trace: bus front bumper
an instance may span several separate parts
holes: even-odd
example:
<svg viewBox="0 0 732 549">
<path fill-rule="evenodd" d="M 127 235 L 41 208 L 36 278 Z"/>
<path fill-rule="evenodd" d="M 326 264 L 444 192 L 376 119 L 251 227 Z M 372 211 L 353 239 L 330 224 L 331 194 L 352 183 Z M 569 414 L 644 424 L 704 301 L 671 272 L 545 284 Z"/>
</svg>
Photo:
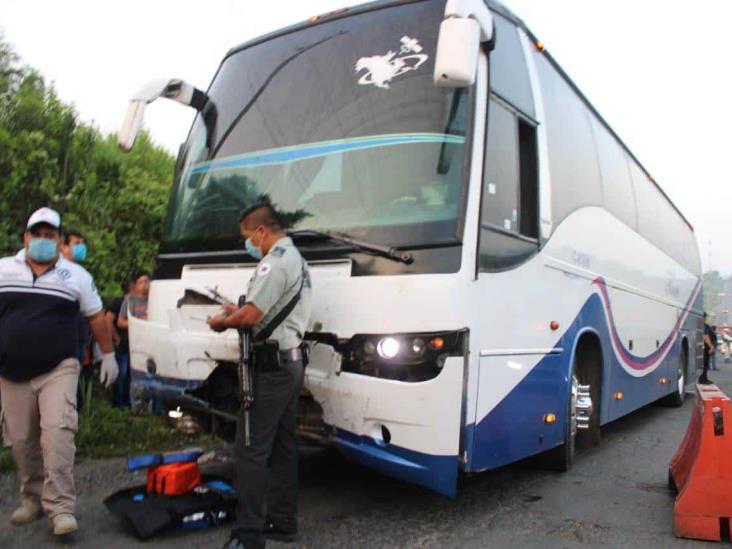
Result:
<svg viewBox="0 0 732 549">
<path fill-rule="evenodd" d="M 462 430 L 461 419 L 462 413 L 465 358 L 461 356 L 449 356 L 438 376 L 426 381 L 412 383 L 340 371 L 340 356 L 326 345 L 316 345 L 311 352 L 311 361 L 306 372 L 306 387 L 323 410 L 323 422 L 333 430 L 335 447 L 343 454 L 354 461 L 396 478 L 417 484 L 451 497 L 455 495 L 458 471 Z"/>
<path fill-rule="evenodd" d="M 305 386 L 323 410 L 323 421 L 331 433 L 333 446 L 346 457 L 362 465 L 398 479 L 419 485 L 449 497 L 455 497 L 459 463 L 462 422 L 464 356 L 449 357 L 438 377 L 426 381 L 410 383 L 339 371 L 339 359 L 324 345 L 317 345 L 305 374 Z M 230 420 L 237 419 L 234 415 L 220 413 L 203 400 L 189 394 L 202 384 L 203 380 L 177 379 L 132 369 L 132 400 L 152 401 L 169 409 L 178 407 L 221 415 Z"/>
</svg>

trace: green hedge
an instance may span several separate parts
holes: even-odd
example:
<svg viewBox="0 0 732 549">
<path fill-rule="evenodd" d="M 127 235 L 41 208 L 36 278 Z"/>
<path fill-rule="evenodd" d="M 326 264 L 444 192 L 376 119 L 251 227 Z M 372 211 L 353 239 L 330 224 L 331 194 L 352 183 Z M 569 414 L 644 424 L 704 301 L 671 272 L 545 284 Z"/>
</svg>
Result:
<svg viewBox="0 0 732 549">
<path fill-rule="evenodd" d="M 106 300 L 118 295 L 120 283 L 140 269 L 151 270 L 161 235 L 162 223 L 173 175 L 174 159 L 166 150 L 156 145 L 143 132 L 131 154 L 124 154 L 117 149 L 114 135 L 105 136 L 89 124 L 80 121 L 74 107 L 61 101 L 52 86 L 34 69 L 19 64 L 18 57 L 0 34 L 0 256 L 15 254 L 22 246 L 22 236 L 28 216 L 37 208 L 46 205 L 60 211 L 63 225 L 81 230 L 87 238 L 89 249 L 87 268 L 94 276 L 101 294 Z"/>
</svg>

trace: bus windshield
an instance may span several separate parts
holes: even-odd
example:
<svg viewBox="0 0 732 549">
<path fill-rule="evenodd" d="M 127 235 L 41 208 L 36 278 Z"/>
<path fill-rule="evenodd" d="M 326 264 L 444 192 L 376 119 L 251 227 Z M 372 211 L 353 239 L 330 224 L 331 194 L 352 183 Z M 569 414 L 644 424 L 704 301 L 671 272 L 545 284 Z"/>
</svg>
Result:
<svg viewBox="0 0 732 549">
<path fill-rule="evenodd" d="M 442 14 L 441 3 L 427 2 L 370 11 L 273 38 L 230 54 L 224 61 L 207 92 L 217 116 L 196 118 L 178 164 L 164 232 L 162 251 L 180 252 L 238 248 L 238 212 L 265 196 L 273 203 L 287 228 L 338 231 L 376 243 L 400 246 L 439 244 L 458 240 L 464 191 L 464 170 L 469 103 L 467 91 L 436 88 L 432 81 L 437 34 Z"/>
</svg>

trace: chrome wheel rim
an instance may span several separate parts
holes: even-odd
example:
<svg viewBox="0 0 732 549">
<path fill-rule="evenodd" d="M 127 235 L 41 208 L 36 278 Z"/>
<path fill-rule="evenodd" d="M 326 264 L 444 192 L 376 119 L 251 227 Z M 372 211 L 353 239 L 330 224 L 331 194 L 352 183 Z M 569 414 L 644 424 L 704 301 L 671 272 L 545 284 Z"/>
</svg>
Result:
<svg viewBox="0 0 732 549">
<path fill-rule="evenodd" d="M 570 421 L 569 430 L 569 438 L 570 452 L 574 452 L 577 429 L 577 403 L 579 391 L 579 383 L 576 376 L 574 374 L 572 378 L 570 400 L 569 423 Z"/>
<path fill-rule="evenodd" d="M 678 393 L 681 399 L 683 399 L 685 395 L 685 377 L 683 369 L 683 366 L 680 366 L 678 370 L 677 379 L 677 387 Z"/>
</svg>

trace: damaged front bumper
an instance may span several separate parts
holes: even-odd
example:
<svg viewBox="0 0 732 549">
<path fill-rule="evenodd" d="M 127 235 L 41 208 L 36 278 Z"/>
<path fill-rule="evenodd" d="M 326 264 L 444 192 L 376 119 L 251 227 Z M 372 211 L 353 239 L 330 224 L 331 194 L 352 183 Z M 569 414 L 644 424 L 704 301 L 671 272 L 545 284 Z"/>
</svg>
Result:
<svg viewBox="0 0 732 549">
<path fill-rule="evenodd" d="M 306 373 L 306 387 L 323 411 L 323 422 L 333 430 L 333 444 L 341 452 L 352 460 L 399 479 L 418 484 L 445 495 L 455 496 L 459 464 L 465 359 L 461 356 L 449 356 L 439 374 L 431 380 L 414 383 L 366 376 L 341 370 L 341 355 L 327 345 L 317 344 L 311 348 L 311 362 Z"/>
</svg>

